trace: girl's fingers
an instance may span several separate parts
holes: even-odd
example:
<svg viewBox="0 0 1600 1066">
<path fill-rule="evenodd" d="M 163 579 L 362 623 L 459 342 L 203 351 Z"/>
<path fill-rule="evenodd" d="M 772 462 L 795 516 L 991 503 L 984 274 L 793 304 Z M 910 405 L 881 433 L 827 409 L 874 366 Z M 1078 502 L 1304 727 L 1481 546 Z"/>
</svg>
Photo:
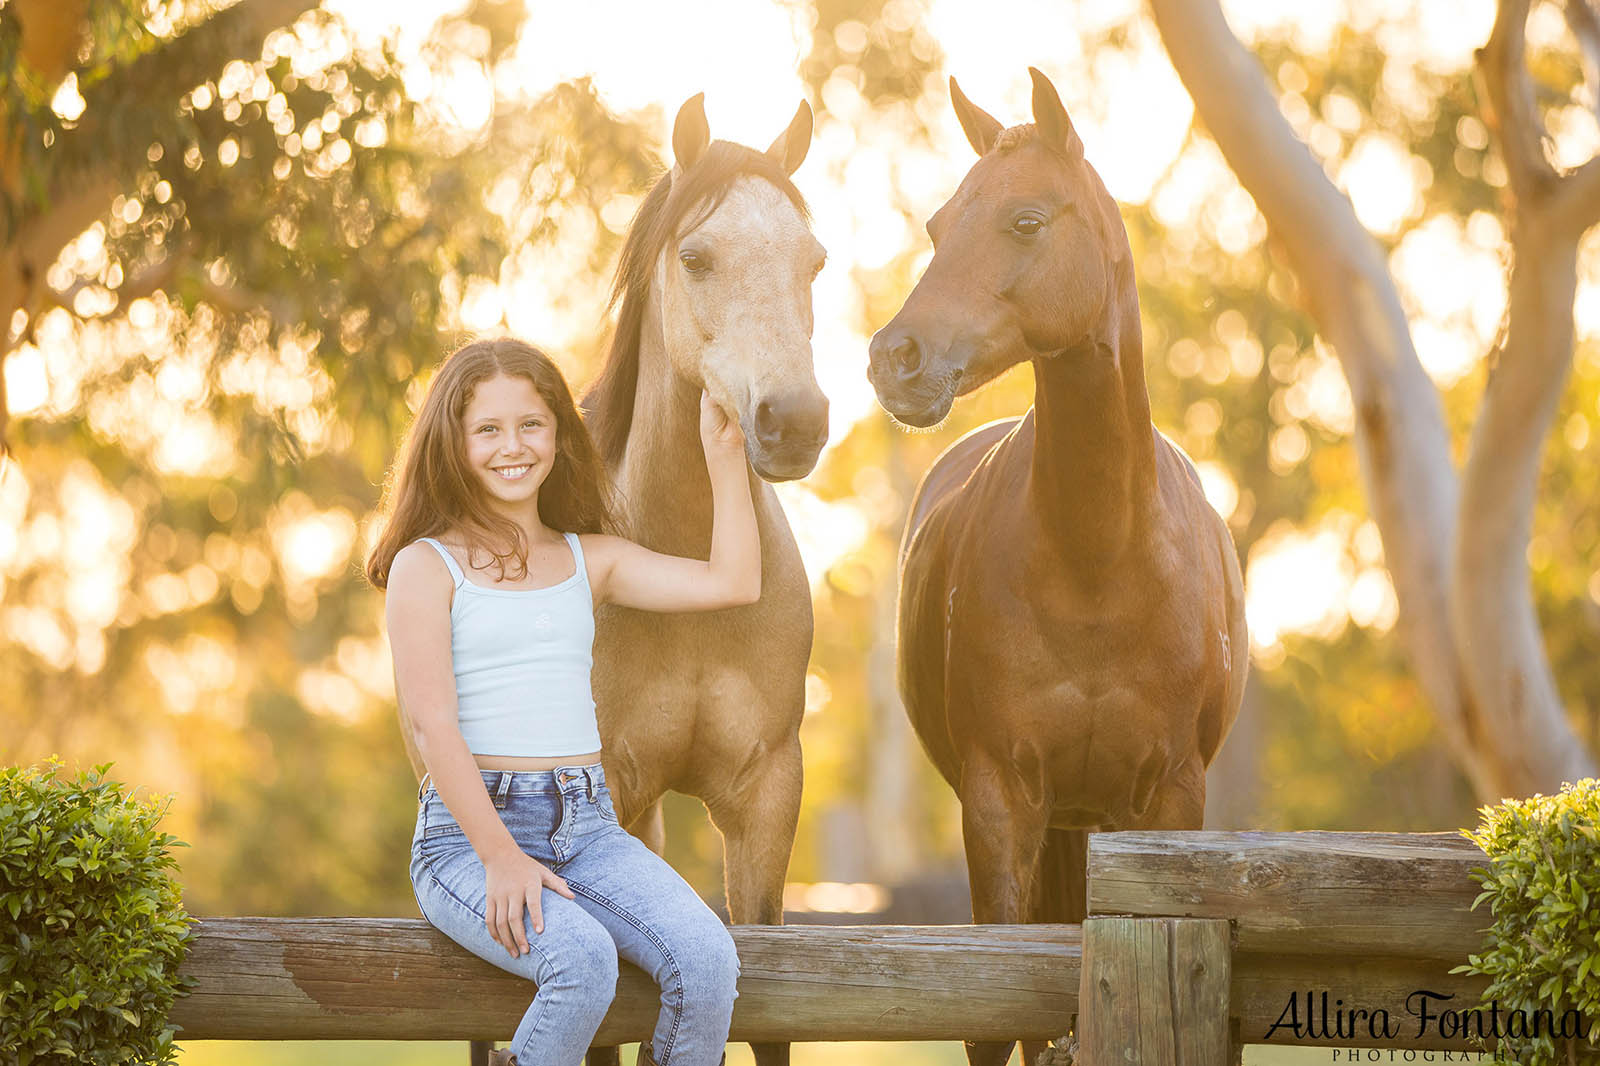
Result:
<svg viewBox="0 0 1600 1066">
<path fill-rule="evenodd" d="M 529 951 L 523 918 L 526 894 L 524 890 L 518 890 L 511 898 L 511 924 L 519 954 L 525 954 Z M 536 900 L 532 906 L 537 907 Z"/>
<path fill-rule="evenodd" d="M 486 913 L 485 924 L 491 938 L 505 946 L 501 936 L 500 925 L 498 918 L 496 901 L 492 897 L 486 900 Z"/>
<path fill-rule="evenodd" d="M 564 897 L 570 899 L 575 899 L 575 894 L 564 879 L 550 871 L 546 871 L 544 878 L 544 883 Z"/>
<path fill-rule="evenodd" d="M 542 934 L 543 930 L 542 908 L 540 899 L 541 893 L 537 889 L 528 895 L 526 903 L 527 911 L 535 933 Z M 523 950 L 527 950 L 526 945 Z"/>
<path fill-rule="evenodd" d="M 516 939 L 512 930 L 510 908 L 503 900 L 496 908 L 496 918 L 499 929 L 498 939 L 512 957 L 517 957 Z"/>
</svg>

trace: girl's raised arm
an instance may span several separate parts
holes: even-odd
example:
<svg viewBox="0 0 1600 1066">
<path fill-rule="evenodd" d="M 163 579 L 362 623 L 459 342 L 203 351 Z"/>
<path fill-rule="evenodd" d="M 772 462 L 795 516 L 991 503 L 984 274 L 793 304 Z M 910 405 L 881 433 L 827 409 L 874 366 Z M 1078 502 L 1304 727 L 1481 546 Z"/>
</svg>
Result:
<svg viewBox="0 0 1600 1066">
<path fill-rule="evenodd" d="M 522 913 L 526 907 L 536 933 L 542 932 L 541 884 L 572 898 L 572 892 L 562 879 L 521 851 L 495 809 L 460 728 L 451 647 L 450 608 L 453 580 L 442 558 L 426 544 L 414 543 L 397 552 L 389 574 L 385 610 L 398 696 L 412 729 L 414 742 L 438 793 L 485 867 L 489 931 L 513 956 L 528 951 Z"/>
<path fill-rule="evenodd" d="M 710 560 L 705 561 L 660 554 L 617 536 L 585 536 L 584 541 L 597 601 L 640 609 L 673 612 L 711 610 L 754 603 L 761 593 L 761 546 L 750 489 L 750 473 L 744 455 L 744 439 L 739 425 L 702 391 L 700 429 L 713 496 L 713 526 Z"/>
</svg>

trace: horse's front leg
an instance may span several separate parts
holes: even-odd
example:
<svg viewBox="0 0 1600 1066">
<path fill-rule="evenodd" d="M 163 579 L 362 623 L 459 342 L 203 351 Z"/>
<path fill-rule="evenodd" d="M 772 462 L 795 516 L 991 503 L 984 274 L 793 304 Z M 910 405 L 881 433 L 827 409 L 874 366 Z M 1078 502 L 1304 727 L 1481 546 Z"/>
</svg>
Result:
<svg viewBox="0 0 1600 1066">
<path fill-rule="evenodd" d="M 625 824 L 626 829 L 645 844 L 658 855 L 665 855 L 665 830 L 662 797 L 658 796 L 629 822 Z"/>
<path fill-rule="evenodd" d="M 1033 915 L 1038 871 L 1048 820 L 1046 806 L 1038 786 L 1030 787 L 1015 767 L 970 752 L 963 767 L 959 791 L 974 922 L 982 924 L 1018 924 L 1028 922 Z M 1014 1041 L 996 1042 L 967 1041 L 966 1050 L 970 1066 L 1000 1066 L 1008 1060 Z"/>
<path fill-rule="evenodd" d="M 736 786 L 707 798 L 707 805 L 713 821 L 724 837 L 724 864 L 728 908 L 733 924 L 780 925 L 783 919 L 782 894 L 799 814 L 802 780 L 801 751 L 797 735 L 765 753 L 741 772 Z M 788 1066 L 790 1045 L 784 1044 L 751 1044 L 757 1066 Z"/>
</svg>

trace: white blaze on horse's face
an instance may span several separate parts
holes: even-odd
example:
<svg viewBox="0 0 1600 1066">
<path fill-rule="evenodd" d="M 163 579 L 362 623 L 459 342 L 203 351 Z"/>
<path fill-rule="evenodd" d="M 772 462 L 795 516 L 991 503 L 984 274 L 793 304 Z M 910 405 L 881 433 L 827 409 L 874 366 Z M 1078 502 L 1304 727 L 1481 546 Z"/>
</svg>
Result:
<svg viewBox="0 0 1600 1066">
<path fill-rule="evenodd" d="M 808 474 L 825 439 L 827 402 L 815 379 L 811 346 L 813 319 L 811 284 L 826 254 L 787 195 L 765 180 L 750 175 L 737 179 L 724 200 L 703 223 L 668 244 L 658 264 L 665 346 L 678 374 L 703 381 L 713 398 L 738 416 L 747 439 L 747 451 L 758 472 L 774 479 Z"/>
<path fill-rule="evenodd" d="M 746 438 L 746 454 L 756 472 L 770 482 L 798 478 L 810 473 L 827 438 L 827 399 L 816 382 L 811 345 L 813 318 L 811 286 L 827 255 L 811 231 L 801 208 L 781 188 L 757 173 L 736 176 L 718 202 L 690 207 L 681 230 L 668 239 L 657 262 L 654 290 L 659 300 L 664 344 L 675 374 L 689 381 L 701 381 L 714 400 L 738 418 Z M 681 110 L 673 138 L 678 160 L 675 176 L 704 152 L 707 135 L 697 97 Z M 811 113 L 803 103 L 793 122 L 768 150 L 768 156 L 791 174 L 805 156 L 811 133 Z"/>
</svg>

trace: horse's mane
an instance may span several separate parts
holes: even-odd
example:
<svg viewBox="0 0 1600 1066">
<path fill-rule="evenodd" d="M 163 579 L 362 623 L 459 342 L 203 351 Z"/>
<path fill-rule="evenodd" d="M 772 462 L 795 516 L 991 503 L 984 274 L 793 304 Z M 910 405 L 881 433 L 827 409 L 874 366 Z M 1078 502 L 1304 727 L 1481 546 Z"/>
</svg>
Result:
<svg viewBox="0 0 1600 1066">
<path fill-rule="evenodd" d="M 809 209 L 781 165 L 766 154 L 741 145 L 719 140 L 711 143 L 698 161 L 674 181 L 672 171 L 662 175 L 654 184 L 630 226 L 619 260 L 609 306 L 622 305 L 609 354 L 598 378 L 580 403 L 603 460 L 612 467 L 619 462 L 631 427 L 636 394 L 643 316 L 656 261 L 669 240 L 700 225 L 722 202 L 738 177 L 749 175 L 765 179 L 782 191 L 809 222 Z"/>
</svg>

